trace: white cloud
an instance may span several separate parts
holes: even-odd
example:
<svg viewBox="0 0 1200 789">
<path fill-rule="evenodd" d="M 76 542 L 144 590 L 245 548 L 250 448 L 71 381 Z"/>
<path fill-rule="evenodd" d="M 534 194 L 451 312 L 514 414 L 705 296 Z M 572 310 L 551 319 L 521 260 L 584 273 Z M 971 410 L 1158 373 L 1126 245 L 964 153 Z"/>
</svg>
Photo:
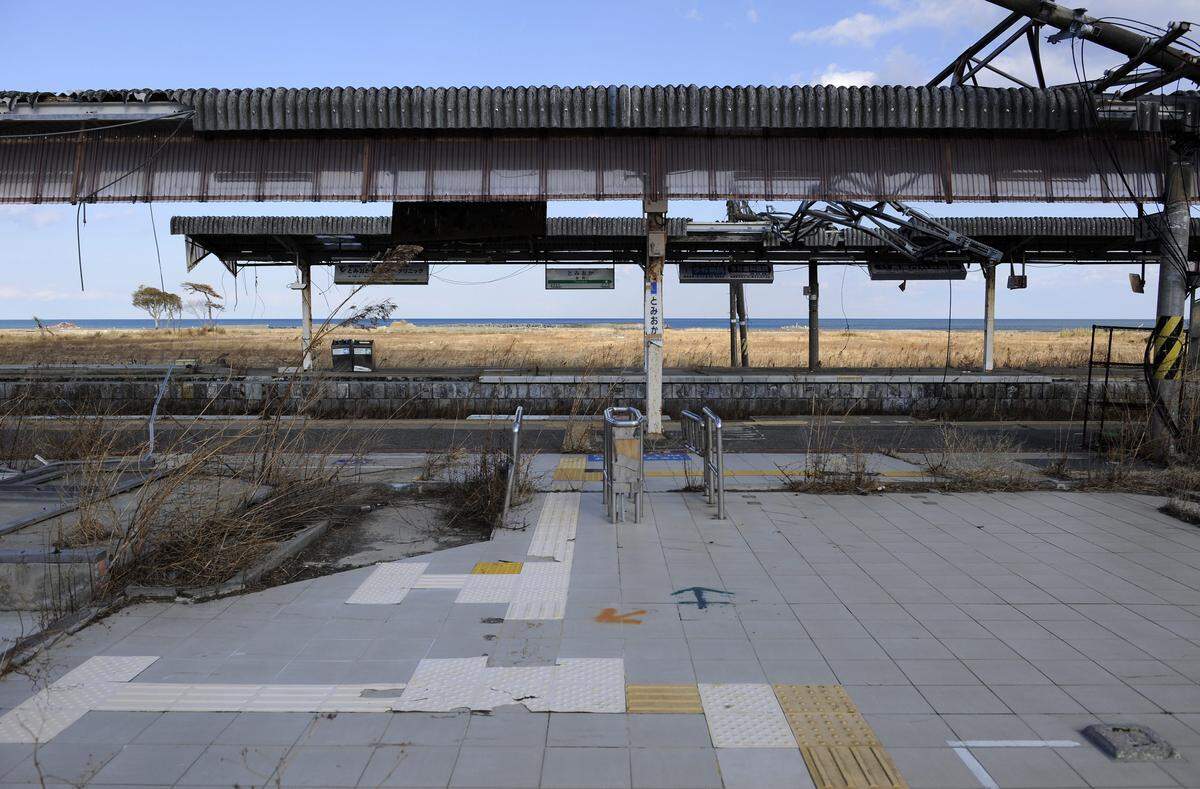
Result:
<svg viewBox="0 0 1200 789">
<path fill-rule="evenodd" d="M 704 18 L 696 7 L 691 7 L 685 14 L 685 19 L 692 21 L 700 21 Z"/>
<path fill-rule="evenodd" d="M 878 76 L 876 72 L 868 70 L 843 70 L 835 63 L 830 63 L 816 79 L 816 84 L 840 87 L 845 87 L 876 84 Z"/>
<path fill-rule="evenodd" d="M 918 28 L 940 28 L 949 25 L 960 27 L 992 15 L 994 10 L 977 0 L 879 0 L 879 4 L 891 14 L 883 16 L 872 13 L 858 12 L 825 26 L 809 30 L 798 31 L 790 37 L 793 43 L 813 42 L 846 45 L 871 46 L 881 37 L 893 33 Z"/>
<path fill-rule="evenodd" d="M 759 13 L 754 7 L 747 8 L 746 14 L 747 20 L 752 24 L 757 24 L 760 18 Z"/>
<path fill-rule="evenodd" d="M 42 228 L 52 225 L 69 215 L 62 207 L 31 205 L 0 205 L 0 222 L 6 221 L 19 226 L 34 228 Z"/>
</svg>

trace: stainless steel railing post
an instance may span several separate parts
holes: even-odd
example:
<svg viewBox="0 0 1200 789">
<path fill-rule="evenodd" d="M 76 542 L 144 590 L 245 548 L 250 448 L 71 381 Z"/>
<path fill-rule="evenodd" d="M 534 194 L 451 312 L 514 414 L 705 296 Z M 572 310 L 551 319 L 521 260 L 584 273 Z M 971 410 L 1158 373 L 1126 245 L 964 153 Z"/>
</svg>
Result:
<svg viewBox="0 0 1200 789">
<path fill-rule="evenodd" d="M 518 406 L 513 417 L 513 425 L 511 429 L 511 445 L 510 460 L 507 477 L 505 497 L 499 525 L 503 526 L 506 521 L 510 507 L 514 490 L 517 484 L 520 471 L 520 437 L 523 421 L 523 406 Z"/>
<path fill-rule="evenodd" d="M 609 407 L 604 412 L 604 465 L 603 476 L 605 489 L 606 509 L 611 521 L 615 523 L 624 518 L 625 499 L 633 498 L 635 522 L 640 522 L 641 517 L 645 475 L 644 462 L 644 443 L 645 417 L 635 408 Z M 630 461 L 636 451 L 636 467 L 632 467 Z M 617 430 L 622 432 L 620 439 L 622 444 L 618 445 Z"/>
<path fill-rule="evenodd" d="M 711 471 L 714 481 L 714 487 L 716 502 L 718 510 L 717 519 L 722 519 L 726 518 L 724 479 L 722 420 L 710 409 L 706 407 L 701 410 L 706 422 L 708 439 L 707 444 L 712 456 Z"/>
</svg>

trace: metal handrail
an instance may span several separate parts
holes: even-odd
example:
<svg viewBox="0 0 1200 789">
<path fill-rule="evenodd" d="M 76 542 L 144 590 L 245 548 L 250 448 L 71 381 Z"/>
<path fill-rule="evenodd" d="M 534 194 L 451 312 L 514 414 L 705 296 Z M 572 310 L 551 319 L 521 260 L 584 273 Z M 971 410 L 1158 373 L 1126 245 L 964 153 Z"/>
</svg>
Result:
<svg viewBox="0 0 1200 789">
<path fill-rule="evenodd" d="M 631 407 L 608 407 L 604 412 L 603 482 L 605 507 L 610 518 L 615 524 L 624 514 L 624 500 L 617 509 L 617 495 L 613 473 L 616 454 L 613 438 L 613 428 L 630 428 L 634 429 L 638 447 L 639 464 L 637 478 L 634 482 L 627 483 L 631 487 L 625 495 L 634 498 L 634 522 L 640 522 L 645 475 L 644 462 L 644 439 L 645 417 L 638 409 Z"/>
<path fill-rule="evenodd" d="M 704 493 L 708 504 L 716 504 L 718 509 L 717 519 L 725 519 L 725 502 L 723 456 L 722 421 L 709 407 L 703 407 L 700 415 L 688 410 L 681 411 L 684 448 L 702 458 Z"/>
<path fill-rule="evenodd" d="M 144 461 L 153 461 L 156 447 L 156 424 L 159 406 L 168 386 L 175 365 L 173 361 L 168 368 L 159 388 L 148 419 L 148 436 L 147 449 L 140 460 Z"/>
<path fill-rule="evenodd" d="M 704 407 L 702 411 L 705 429 L 705 445 L 707 450 L 706 467 L 711 483 L 709 487 L 709 504 L 713 503 L 714 496 L 718 511 L 717 518 L 723 520 L 726 516 L 724 481 L 724 475 L 722 421 L 709 407 Z"/>
<path fill-rule="evenodd" d="M 511 429 L 512 438 L 510 460 L 507 477 L 505 497 L 500 522 L 502 527 L 507 518 L 511 503 L 514 489 L 518 479 L 520 463 L 520 439 L 523 422 L 523 406 L 518 406 L 513 417 L 513 425 Z"/>
</svg>

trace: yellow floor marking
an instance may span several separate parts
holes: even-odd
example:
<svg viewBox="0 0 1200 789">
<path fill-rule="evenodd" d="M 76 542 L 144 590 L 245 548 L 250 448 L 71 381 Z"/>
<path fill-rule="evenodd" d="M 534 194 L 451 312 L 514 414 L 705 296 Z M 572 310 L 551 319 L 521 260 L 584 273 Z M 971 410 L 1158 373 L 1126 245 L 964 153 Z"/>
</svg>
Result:
<svg viewBox="0 0 1200 789">
<path fill-rule="evenodd" d="M 845 689 L 839 685 L 795 685 L 779 684 L 772 687 L 793 733 L 817 789 L 906 789 L 907 785 L 870 726 L 861 714 Z"/>
<path fill-rule="evenodd" d="M 626 688 L 627 694 L 627 712 L 632 713 L 682 713 L 701 714 L 703 710 L 697 686 L 693 684 L 628 684 Z"/>
<path fill-rule="evenodd" d="M 501 561 L 497 562 L 477 562 L 472 570 L 472 574 L 519 574 L 523 566 L 523 562 L 508 562 Z"/>
<path fill-rule="evenodd" d="M 873 730 L 859 713 L 791 713 L 785 712 L 785 716 L 800 747 L 882 747 Z"/>
<path fill-rule="evenodd" d="M 907 785 L 887 753 L 880 747 L 802 747 L 801 752 L 817 789 L 907 789 Z"/>
<path fill-rule="evenodd" d="M 553 475 L 554 481 L 583 481 L 587 460 L 586 455 L 562 455 Z"/>
<path fill-rule="evenodd" d="M 785 714 L 812 714 L 827 713 L 858 714 L 858 709 L 842 685 L 815 685 L 777 684 L 772 687 Z"/>
</svg>

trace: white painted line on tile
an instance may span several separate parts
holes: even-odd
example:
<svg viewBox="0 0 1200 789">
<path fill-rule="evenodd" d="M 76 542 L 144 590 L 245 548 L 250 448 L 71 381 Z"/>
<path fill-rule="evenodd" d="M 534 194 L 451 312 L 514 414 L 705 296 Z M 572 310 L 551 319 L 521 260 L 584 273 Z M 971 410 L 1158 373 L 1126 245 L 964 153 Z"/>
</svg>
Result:
<svg viewBox="0 0 1200 789">
<path fill-rule="evenodd" d="M 487 667 L 487 657 L 474 658 L 422 660 L 397 703 L 391 708 L 396 711 L 448 712 L 457 709 L 490 710 L 500 706 L 522 704 L 531 711 L 576 712 L 625 712 L 624 664 L 622 659 L 560 659 L 554 666 Z"/>
<path fill-rule="evenodd" d="M 1078 747 L 1078 742 L 1067 740 L 979 740 L 957 741 L 947 740 L 948 744 L 984 789 L 1001 789 L 980 762 L 970 752 L 969 748 L 1061 748 Z"/>
<path fill-rule="evenodd" d="M 979 761 L 972 755 L 968 749 L 961 747 L 956 747 L 952 749 L 957 754 L 968 770 L 972 773 L 983 789 L 1001 789 Z"/>
<path fill-rule="evenodd" d="M 797 748 L 797 743 L 771 686 L 759 683 L 732 683 L 722 684 L 700 683 L 698 687 L 704 712 L 715 748 Z"/>
<path fill-rule="evenodd" d="M 395 604 L 401 602 L 428 566 L 428 563 L 414 563 L 390 562 L 379 564 L 355 591 L 346 602 L 350 604 Z"/>
<path fill-rule="evenodd" d="M 581 493 L 577 492 L 558 493 L 548 493 L 533 534 L 528 552 L 528 556 L 552 558 L 556 561 L 565 561 L 568 547 L 576 537 Z"/>
<path fill-rule="evenodd" d="M 1042 747 L 1059 748 L 1078 747 L 1080 743 L 1067 740 L 972 740 L 968 741 L 946 741 L 952 747 L 981 748 L 1002 748 L 1006 747 L 1027 748 Z"/>
</svg>

